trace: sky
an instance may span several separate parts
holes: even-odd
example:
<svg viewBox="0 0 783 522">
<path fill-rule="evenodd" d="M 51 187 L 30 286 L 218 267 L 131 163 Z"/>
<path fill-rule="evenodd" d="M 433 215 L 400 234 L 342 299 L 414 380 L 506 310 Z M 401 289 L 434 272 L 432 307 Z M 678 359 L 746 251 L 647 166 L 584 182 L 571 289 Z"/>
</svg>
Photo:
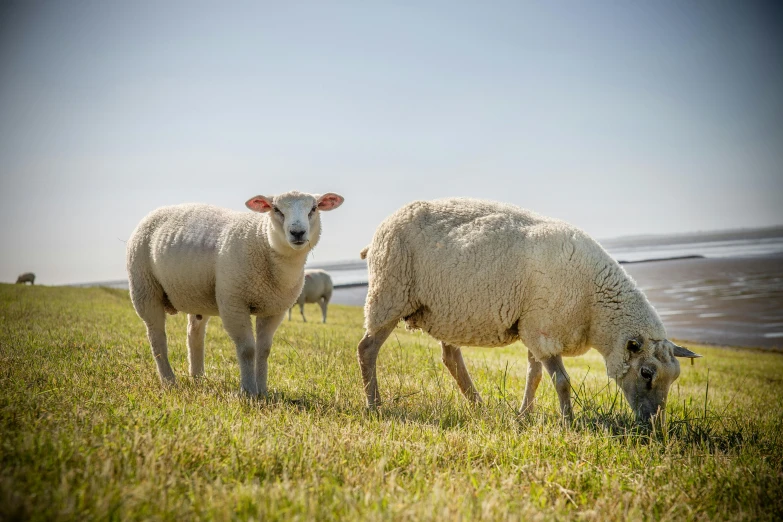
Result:
<svg viewBox="0 0 783 522">
<path fill-rule="evenodd" d="M 0 5 L 0 281 L 13 282 L 19 273 L 33 270 L 44 285 L 125 279 L 125 242 L 142 217 L 159 206 L 197 201 L 242 211 L 248 198 L 294 190 L 313 193 L 336 192 L 346 197 L 342 208 L 322 215 L 322 238 L 309 263 L 356 259 L 383 218 L 409 201 L 461 195 L 507 202 L 569 221 L 597 238 L 783 225 L 783 10 L 764 2 L 607 1 L 511 2 L 278 2 L 132 1 L 5 1 Z"/>
</svg>

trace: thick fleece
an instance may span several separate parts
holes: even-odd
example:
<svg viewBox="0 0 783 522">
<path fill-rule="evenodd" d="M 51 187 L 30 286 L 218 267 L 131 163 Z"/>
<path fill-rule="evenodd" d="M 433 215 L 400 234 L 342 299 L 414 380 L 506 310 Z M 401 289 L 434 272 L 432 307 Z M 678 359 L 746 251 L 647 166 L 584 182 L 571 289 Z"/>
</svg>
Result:
<svg viewBox="0 0 783 522">
<path fill-rule="evenodd" d="M 17 284 L 24 284 L 28 282 L 32 285 L 34 285 L 35 278 L 35 274 L 31 272 L 27 272 L 19 275 L 16 281 Z"/>
<path fill-rule="evenodd" d="M 304 304 L 309 303 L 318 303 L 322 312 L 322 322 L 326 323 L 328 304 L 331 298 L 333 290 L 333 285 L 331 277 L 325 270 L 319 269 L 309 269 L 304 272 L 305 275 L 303 288 L 296 302 L 299 306 L 303 320 L 306 322 L 304 311 Z M 289 309 L 289 320 L 291 320 L 291 309 Z"/>
<path fill-rule="evenodd" d="M 608 375 L 621 380 L 631 366 L 632 353 L 625 347 L 629 339 L 643 339 L 645 352 L 655 357 L 658 352 L 666 364 L 671 364 L 671 347 L 663 344 L 667 335 L 659 316 L 630 277 L 593 238 L 570 224 L 510 205 L 471 199 L 458 198 L 408 203 L 378 226 L 369 249 L 361 253 L 368 260 L 369 288 L 365 308 L 366 338 L 383 334 L 401 318 L 410 328 L 422 329 L 452 349 L 461 345 L 504 346 L 521 339 L 536 362 L 579 355 L 594 347 L 605 357 Z M 455 359 L 444 351 L 444 362 Z M 470 383 L 467 395 L 475 394 Z"/>
<path fill-rule="evenodd" d="M 206 323 L 209 316 L 220 315 L 226 330 L 237 345 L 242 389 L 249 394 L 266 393 L 266 361 L 273 333 L 299 295 L 303 284 L 303 268 L 308 254 L 317 244 L 321 234 L 320 211 L 334 209 L 342 203 L 342 197 L 335 194 L 316 196 L 295 191 L 272 197 L 256 196 L 245 204 L 257 212 L 242 213 L 207 205 L 191 204 L 163 207 L 147 215 L 136 228 L 127 244 L 127 263 L 131 299 L 138 314 L 144 320 L 162 381 L 172 383 L 175 377 L 168 362 L 165 327 L 165 312 L 172 314 L 181 311 L 189 314 L 188 340 L 191 375 L 203 374 L 203 347 Z M 253 337 L 250 315 L 256 315 L 257 346 Z M 255 355 L 255 374 L 251 371 Z"/>
</svg>

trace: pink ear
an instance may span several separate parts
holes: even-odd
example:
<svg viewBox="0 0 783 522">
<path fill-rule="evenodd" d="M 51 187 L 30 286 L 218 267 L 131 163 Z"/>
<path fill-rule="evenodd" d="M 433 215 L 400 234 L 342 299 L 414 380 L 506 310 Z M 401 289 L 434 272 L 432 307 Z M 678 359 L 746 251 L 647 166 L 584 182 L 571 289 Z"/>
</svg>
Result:
<svg viewBox="0 0 783 522">
<path fill-rule="evenodd" d="M 258 195 L 248 200 L 245 204 L 247 208 L 256 212 L 262 213 L 270 211 L 272 208 L 272 203 L 270 199 L 262 195 Z"/>
<path fill-rule="evenodd" d="M 317 205 L 319 210 L 326 211 L 332 210 L 338 207 L 343 203 L 344 199 L 343 197 L 337 194 L 333 193 L 328 193 L 319 197 L 317 201 Z"/>
</svg>

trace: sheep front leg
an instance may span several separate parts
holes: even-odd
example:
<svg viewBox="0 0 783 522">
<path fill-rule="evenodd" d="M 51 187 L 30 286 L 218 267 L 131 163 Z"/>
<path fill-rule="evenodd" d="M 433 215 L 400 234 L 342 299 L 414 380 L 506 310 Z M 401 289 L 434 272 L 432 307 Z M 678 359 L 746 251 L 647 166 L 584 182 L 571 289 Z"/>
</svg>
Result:
<svg viewBox="0 0 783 522">
<path fill-rule="evenodd" d="M 305 302 L 303 301 L 299 303 L 300 311 L 300 312 L 302 316 L 303 322 L 306 322 L 306 320 L 304 312 L 304 306 Z"/>
<path fill-rule="evenodd" d="M 267 395 L 268 361 L 268 357 L 270 353 L 274 333 L 285 317 L 285 313 L 268 317 L 256 317 L 256 345 L 255 368 L 255 378 L 258 389 L 259 396 L 264 397 Z"/>
<path fill-rule="evenodd" d="M 204 375 L 204 346 L 205 342 L 206 328 L 209 317 L 203 317 L 200 315 L 188 314 L 187 340 L 189 367 L 191 376 L 195 378 Z"/>
<path fill-rule="evenodd" d="M 396 321 L 381 328 L 373 334 L 366 332 L 363 338 L 358 345 L 358 358 L 363 381 L 363 385 L 367 400 L 367 405 L 369 409 L 375 409 L 380 403 L 380 393 L 378 387 L 376 371 L 376 365 L 378 353 L 382 345 L 394 329 L 396 325 Z"/>
<path fill-rule="evenodd" d="M 570 422 L 573 418 L 573 414 L 570 394 L 571 390 L 570 379 L 564 368 L 562 357 L 559 355 L 554 357 L 548 358 L 542 361 L 544 367 L 550 375 L 553 380 L 559 398 L 561 413 L 564 419 Z"/>
<path fill-rule="evenodd" d="M 520 409 L 520 414 L 525 415 L 532 413 L 534 409 L 535 395 L 542 378 L 542 363 L 536 360 L 531 351 L 528 348 L 528 366 L 525 393 L 522 405 Z"/>
<path fill-rule="evenodd" d="M 237 354 L 240 371 L 240 385 L 243 392 L 250 396 L 258 396 L 258 390 L 255 373 L 253 368 L 255 356 L 255 343 L 250 316 L 247 312 L 234 312 L 230 313 L 221 313 L 221 317 L 226 331 L 236 345 Z"/>
<path fill-rule="evenodd" d="M 463 360 L 460 347 L 441 342 L 442 352 L 442 360 L 456 381 L 463 395 L 472 403 L 477 404 L 482 402 L 480 395 L 476 389 Z"/>
</svg>

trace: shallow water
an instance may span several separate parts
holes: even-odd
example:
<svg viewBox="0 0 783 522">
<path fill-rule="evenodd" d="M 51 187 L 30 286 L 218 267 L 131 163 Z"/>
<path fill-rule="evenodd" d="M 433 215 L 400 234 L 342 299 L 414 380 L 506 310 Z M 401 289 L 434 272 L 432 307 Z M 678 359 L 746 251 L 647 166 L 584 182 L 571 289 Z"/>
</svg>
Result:
<svg viewBox="0 0 783 522">
<path fill-rule="evenodd" d="M 670 336 L 681 339 L 718 344 L 749 346 L 783 350 L 783 254 L 766 256 L 679 260 L 634 264 L 624 266 L 659 312 Z"/>
</svg>

